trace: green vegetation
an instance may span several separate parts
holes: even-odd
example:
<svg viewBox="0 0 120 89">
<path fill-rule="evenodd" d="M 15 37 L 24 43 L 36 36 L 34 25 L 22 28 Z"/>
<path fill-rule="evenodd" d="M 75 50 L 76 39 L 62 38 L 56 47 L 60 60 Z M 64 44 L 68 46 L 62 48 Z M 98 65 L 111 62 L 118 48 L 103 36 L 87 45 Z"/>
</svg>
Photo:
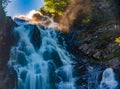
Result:
<svg viewBox="0 0 120 89">
<path fill-rule="evenodd" d="M 56 16 L 54 17 L 59 16 L 63 15 L 64 10 L 65 11 L 71 0 L 44 0 L 45 4 L 40 10 L 41 13 L 45 15 L 52 16 Z"/>
<path fill-rule="evenodd" d="M 10 1 L 8 0 L 0 0 L 0 30 L 2 29 L 3 29 L 4 26 L 6 22 L 7 18 L 6 17 L 5 8 Z M 2 35 L 1 30 L 0 32 L 0 44 L 2 39 Z"/>
<path fill-rule="evenodd" d="M 2 0 L 0 0 L 0 30 L 4 24 L 5 16 L 4 8 L 3 8 L 2 4 Z"/>
<path fill-rule="evenodd" d="M 0 29 L 3 29 L 1 28 L 5 25 L 6 19 L 6 17 L 5 8 L 10 1 L 8 0 L 0 0 Z"/>
</svg>

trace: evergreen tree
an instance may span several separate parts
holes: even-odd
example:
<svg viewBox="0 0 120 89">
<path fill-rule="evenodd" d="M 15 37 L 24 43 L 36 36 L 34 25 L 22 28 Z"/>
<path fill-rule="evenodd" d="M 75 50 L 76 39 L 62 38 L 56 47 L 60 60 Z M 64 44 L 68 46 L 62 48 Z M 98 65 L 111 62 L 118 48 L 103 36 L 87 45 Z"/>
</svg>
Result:
<svg viewBox="0 0 120 89">
<path fill-rule="evenodd" d="M 2 28 L 5 24 L 6 21 L 5 8 L 7 5 L 9 1 L 10 0 L 0 0 L 0 29 L 2 29 Z"/>
</svg>

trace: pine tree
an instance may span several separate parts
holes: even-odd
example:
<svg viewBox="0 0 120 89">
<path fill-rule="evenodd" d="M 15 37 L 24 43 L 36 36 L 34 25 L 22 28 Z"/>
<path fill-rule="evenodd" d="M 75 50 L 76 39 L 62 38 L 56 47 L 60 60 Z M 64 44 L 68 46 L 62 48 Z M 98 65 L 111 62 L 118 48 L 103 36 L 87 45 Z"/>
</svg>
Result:
<svg viewBox="0 0 120 89">
<path fill-rule="evenodd" d="M 0 0 L 0 31 L 5 24 L 6 20 L 6 18 L 5 7 L 6 7 L 9 1 L 10 0 Z"/>
</svg>

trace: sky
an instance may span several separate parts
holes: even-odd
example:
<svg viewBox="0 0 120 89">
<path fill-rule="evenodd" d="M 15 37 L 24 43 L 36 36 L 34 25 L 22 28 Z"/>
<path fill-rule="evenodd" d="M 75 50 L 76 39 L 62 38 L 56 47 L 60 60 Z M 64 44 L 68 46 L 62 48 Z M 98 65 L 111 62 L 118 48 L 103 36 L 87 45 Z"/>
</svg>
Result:
<svg viewBox="0 0 120 89">
<path fill-rule="evenodd" d="M 44 0 L 11 0 L 11 1 L 8 5 L 6 9 L 8 17 L 9 16 L 14 16 L 24 14 L 26 14 L 32 10 L 39 10 L 41 6 L 45 5 L 44 4 Z"/>
</svg>

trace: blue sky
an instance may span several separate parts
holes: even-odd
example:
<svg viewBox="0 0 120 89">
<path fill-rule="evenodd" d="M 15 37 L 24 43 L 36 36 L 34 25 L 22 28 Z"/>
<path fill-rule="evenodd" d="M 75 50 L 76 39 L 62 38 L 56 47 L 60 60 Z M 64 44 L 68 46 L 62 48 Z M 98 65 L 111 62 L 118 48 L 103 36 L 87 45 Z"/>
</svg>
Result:
<svg viewBox="0 0 120 89">
<path fill-rule="evenodd" d="M 7 15 L 12 16 L 23 14 L 25 14 L 32 10 L 39 10 L 39 8 L 45 3 L 43 1 L 45 0 L 11 0 L 11 4 L 10 2 L 6 9 L 7 13 Z"/>
</svg>

